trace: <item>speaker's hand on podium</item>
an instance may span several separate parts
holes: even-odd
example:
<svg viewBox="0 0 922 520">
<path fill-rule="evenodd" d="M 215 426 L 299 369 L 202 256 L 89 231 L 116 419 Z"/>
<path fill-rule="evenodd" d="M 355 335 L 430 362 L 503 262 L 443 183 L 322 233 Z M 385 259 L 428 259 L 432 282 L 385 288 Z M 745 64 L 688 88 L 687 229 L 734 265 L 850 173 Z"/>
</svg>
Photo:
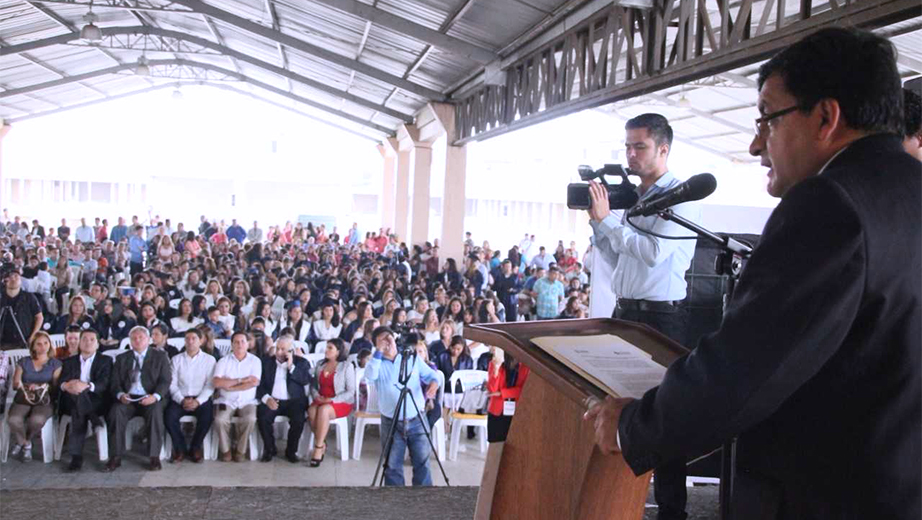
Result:
<svg viewBox="0 0 922 520">
<path fill-rule="evenodd" d="M 616 398 L 608 396 L 604 402 L 594 404 L 584 415 L 584 421 L 594 421 L 595 437 L 596 442 L 603 453 L 612 454 L 621 452 L 618 436 L 618 429 L 621 412 L 625 406 L 633 400 L 629 398 Z"/>
</svg>

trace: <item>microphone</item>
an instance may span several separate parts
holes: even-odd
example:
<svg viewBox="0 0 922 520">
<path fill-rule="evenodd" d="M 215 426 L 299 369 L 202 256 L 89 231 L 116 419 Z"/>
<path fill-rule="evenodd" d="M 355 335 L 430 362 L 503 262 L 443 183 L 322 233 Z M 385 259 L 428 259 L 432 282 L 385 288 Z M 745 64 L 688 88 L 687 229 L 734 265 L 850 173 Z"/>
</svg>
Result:
<svg viewBox="0 0 922 520">
<path fill-rule="evenodd" d="M 714 192 L 717 186 L 716 178 L 711 173 L 704 173 L 693 176 L 684 182 L 651 200 L 643 202 L 628 210 L 627 217 L 644 216 L 649 216 L 676 205 L 686 202 L 699 200 L 705 198 Z"/>
</svg>

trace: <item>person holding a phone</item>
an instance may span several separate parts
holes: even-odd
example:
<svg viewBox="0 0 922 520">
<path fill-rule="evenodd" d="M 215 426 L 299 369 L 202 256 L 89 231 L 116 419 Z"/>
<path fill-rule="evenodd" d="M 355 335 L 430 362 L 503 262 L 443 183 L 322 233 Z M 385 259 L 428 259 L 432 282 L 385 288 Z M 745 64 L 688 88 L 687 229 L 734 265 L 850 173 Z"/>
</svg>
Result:
<svg viewBox="0 0 922 520">
<path fill-rule="evenodd" d="M 311 383 L 310 364 L 306 359 L 293 355 L 293 339 L 289 336 L 283 336 L 277 341 L 274 356 L 266 356 L 262 363 L 263 376 L 256 391 L 256 396 L 260 403 L 257 407 L 257 425 L 263 441 L 264 449 L 261 460 L 269 463 L 277 453 L 273 424 L 276 417 L 282 415 L 289 418 L 289 430 L 285 458 L 292 463 L 298 463 L 298 458 L 296 454 L 305 423 L 305 410 L 307 406 L 307 397 L 305 393 L 305 386 Z"/>
</svg>

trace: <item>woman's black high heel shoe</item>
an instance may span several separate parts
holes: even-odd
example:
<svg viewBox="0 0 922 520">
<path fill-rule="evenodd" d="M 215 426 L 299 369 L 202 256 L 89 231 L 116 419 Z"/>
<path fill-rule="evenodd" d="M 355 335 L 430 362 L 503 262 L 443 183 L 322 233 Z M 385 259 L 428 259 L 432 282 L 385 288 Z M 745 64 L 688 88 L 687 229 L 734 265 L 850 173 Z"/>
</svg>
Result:
<svg viewBox="0 0 922 520">
<path fill-rule="evenodd" d="M 326 445 L 324 444 L 319 446 L 315 445 L 315 450 L 319 449 L 323 450 L 320 459 L 311 458 L 309 465 L 311 467 L 319 467 L 325 457 Z"/>
</svg>

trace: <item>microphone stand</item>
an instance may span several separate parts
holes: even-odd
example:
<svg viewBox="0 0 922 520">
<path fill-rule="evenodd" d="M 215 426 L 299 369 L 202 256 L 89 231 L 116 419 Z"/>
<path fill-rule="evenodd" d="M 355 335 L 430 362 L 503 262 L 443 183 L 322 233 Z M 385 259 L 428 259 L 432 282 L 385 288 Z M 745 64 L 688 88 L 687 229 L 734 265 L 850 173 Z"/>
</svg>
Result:
<svg viewBox="0 0 922 520">
<path fill-rule="evenodd" d="M 656 213 L 665 220 L 674 222 L 679 225 L 694 232 L 700 237 L 707 239 L 721 247 L 722 251 L 715 263 L 715 272 L 719 275 L 727 276 L 727 285 L 723 300 L 723 311 L 725 312 L 731 300 L 742 269 L 742 261 L 753 253 L 751 247 L 728 236 L 724 237 L 710 231 L 676 214 L 669 208 Z M 720 487 L 719 492 L 719 519 L 724 520 L 731 520 L 730 502 L 735 476 L 736 439 L 732 439 L 722 445 Z"/>
</svg>

